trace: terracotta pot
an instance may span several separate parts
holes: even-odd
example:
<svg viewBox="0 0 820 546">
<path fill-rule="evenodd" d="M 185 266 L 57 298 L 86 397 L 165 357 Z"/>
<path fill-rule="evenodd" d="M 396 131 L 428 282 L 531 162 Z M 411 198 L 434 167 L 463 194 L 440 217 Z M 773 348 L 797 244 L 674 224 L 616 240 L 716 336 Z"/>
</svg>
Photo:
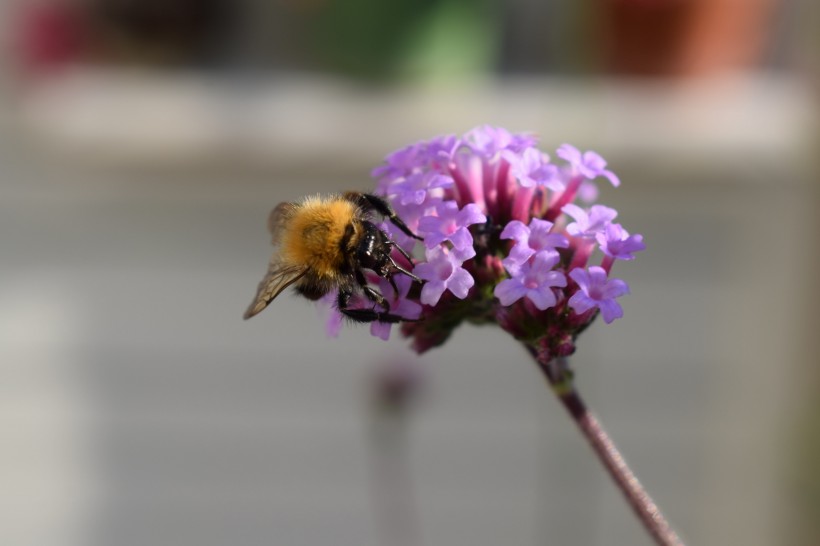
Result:
<svg viewBox="0 0 820 546">
<path fill-rule="evenodd" d="M 699 76 L 748 69 L 760 64 L 764 58 L 769 43 L 777 0 L 603 0 L 602 20 L 604 60 L 606 67 L 617 73 L 656 76 Z"/>
</svg>

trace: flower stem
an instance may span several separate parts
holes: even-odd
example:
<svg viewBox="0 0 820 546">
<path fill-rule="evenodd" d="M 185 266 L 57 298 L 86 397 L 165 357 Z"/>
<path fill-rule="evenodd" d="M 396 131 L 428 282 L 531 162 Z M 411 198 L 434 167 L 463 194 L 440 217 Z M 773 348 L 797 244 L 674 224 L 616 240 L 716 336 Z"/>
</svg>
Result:
<svg viewBox="0 0 820 546">
<path fill-rule="evenodd" d="M 623 457 L 598 420 L 588 409 L 573 385 L 572 374 L 564 357 L 550 359 L 545 362 L 545 357 L 532 347 L 528 348 L 553 390 L 583 434 L 646 530 L 658 545 L 665 546 L 677 545 L 683 546 L 683 542 L 674 531 L 648 493 L 628 466 Z"/>
</svg>

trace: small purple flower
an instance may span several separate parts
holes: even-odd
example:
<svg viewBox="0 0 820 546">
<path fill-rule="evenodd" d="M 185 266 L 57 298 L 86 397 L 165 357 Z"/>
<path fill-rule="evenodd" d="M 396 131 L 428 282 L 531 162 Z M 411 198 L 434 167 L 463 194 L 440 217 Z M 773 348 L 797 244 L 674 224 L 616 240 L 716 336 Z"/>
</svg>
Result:
<svg viewBox="0 0 820 546">
<path fill-rule="evenodd" d="M 393 178 L 405 176 L 415 171 L 420 167 L 419 160 L 422 156 L 424 149 L 420 143 L 416 143 L 405 147 L 394 152 L 385 157 L 385 164 L 376 168 L 371 171 L 371 176 L 375 178 Z"/>
<path fill-rule="evenodd" d="M 560 191 L 564 186 L 561 180 L 557 178 L 558 170 L 556 166 L 549 163 L 549 156 L 536 148 L 531 147 L 518 154 L 508 150 L 502 155 L 510 163 L 510 172 L 519 182 L 524 187 L 530 187 L 543 186 L 554 191 Z"/>
<path fill-rule="evenodd" d="M 513 141 L 513 137 L 511 133 L 503 128 L 484 125 L 473 129 L 465 135 L 465 140 L 472 150 L 478 155 L 482 156 L 487 160 L 493 160 L 500 152 L 508 147 Z"/>
<path fill-rule="evenodd" d="M 525 149 L 535 146 L 537 140 L 533 135 L 525 133 L 512 134 L 504 128 L 485 125 L 474 128 L 464 135 L 463 143 L 467 145 L 472 152 L 487 161 L 492 162 L 497 159 L 500 153 L 506 150 L 521 154 Z"/>
<path fill-rule="evenodd" d="M 426 155 L 429 161 L 434 164 L 444 167 L 448 166 L 452 163 L 454 156 L 462 143 L 460 139 L 454 135 L 446 135 L 431 139 L 427 144 Z"/>
<path fill-rule="evenodd" d="M 617 210 L 601 205 L 593 205 L 588 212 L 573 204 L 563 206 L 562 211 L 573 218 L 575 222 L 569 224 L 566 228 L 567 233 L 575 237 L 594 238 L 599 233 L 603 232 L 606 228 L 617 215 Z"/>
<path fill-rule="evenodd" d="M 399 292 L 395 294 L 389 282 L 385 279 L 379 279 L 379 287 L 381 292 L 387 300 L 390 306 L 390 314 L 414 320 L 419 318 L 423 307 L 418 303 L 408 299 L 407 296 L 412 284 L 412 280 L 408 277 L 402 275 L 393 277 Z M 371 323 L 371 334 L 384 340 L 388 340 L 390 335 L 392 324 L 377 321 Z"/>
<path fill-rule="evenodd" d="M 510 279 L 503 280 L 494 288 L 494 294 L 503 306 L 509 306 L 523 297 L 528 298 L 541 311 L 554 306 L 557 302 L 553 287 L 565 287 L 567 283 L 565 276 L 560 272 L 551 269 L 558 263 L 559 258 L 558 254 L 550 255 L 543 252 L 535 256 L 534 262 L 523 264 Z"/>
<path fill-rule="evenodd" d="M 645 250 L 646 246 L 643 242 L 643 238 L 641 234 L 631 235 L 619 224 L 609 224 L 604 231 L 596 234 L 596 239 L 598 242 L 601 250 L 605 255 L 622 260 L 632 260 L 636 257 L 632 253 Z"/>
<path fill-rule="evenodd" d="M 630 292 L 626 281 L 618 279 L 607 280 L 607 273 L 602 267 L 591 266 L 588 271 L 578 268 L 571 271 L 568 276 L 578 284 L 579 289 L 568 301 L 569 306 L 573 308 L 577 314 L 581 314 L 595 307 L 601 310 L 605 323 L 610 323 L 614 320 L 623 316 L 623 311 L 619 303 L 614 299 Z"/>
<path fill-rule="evenodd" d="M 436 246 L 426 251 L 426 262 L 416 265 L 414 273 L 427 282 L 423 286 L 420 298 L 421 303 L 435 307 L 445 290 L 450 290 L 458 299 L 464 299 L 475 282 L 473 278 L 466 270 L 461 267 L 462 262 L 452 253 L 440 246 Z"/>
<path fill-rule="evenodd" d="M 620 183 L 619 179 L 612 171 L 605 169 L 607 162 L 600 155 L 593 151 L 589 151 L 582 153 L 572 145 L 564 144 L 557 149 L 557 155 L 571 164 L 574 170 L 586 179 L 592 180 L 600 176 L 607 178 L 614 187 L 618 187 Z"/>
<path fill-rule="evenodd" d="M 524 263 L 537 253 L 557 254 L 556 248 L 566 248 L 570 245 L 568 239 L 559 233 L 550 233 L 554 223 L 544 220 L 533 218 L 528 226 L 517 220 L 510 221 L 500 235 L 500 239 L 514 239 L 516 243 L 502 263 L 509 271 Z"/>
<path fill-rule="evenodd" d="M 426 216 L 420 219 L 418 226 L 419 232 L 423 236 L 426 247 L 431 249 L 446 241 L 451 242 L 455 251 L 460 259 L 464 260 L 475 256 L 475 250 L 473 246 L 473 238 L 467 228 L 471 225 L 486 222 L 486 218 L 477 204 L 471 203 L 459 210 L 456 201 L 444 201 L 436 207 L 437 216 Z"/>
<path fill-rule="evenodd" d="M 517 153 L 521 153 L 528 148 L 536 146 L 539 140 L 532 134 L 528 133 L 516 133 L 513 134 L 510 142 L 507 147 L 508 150 Z"/>
<path fill-rule="evenodd" d="M 385 189 L 385 193 L 394 199 L 395 202 L 401 205 L 411 205 L 409 204 L 422 205 L 426 201 L 431 194 L 431 190 L 452 186 L 453 182 L 452 177 L 432 172 L 411 174 L 405 178 L 400 178 Z"/>
</svg>

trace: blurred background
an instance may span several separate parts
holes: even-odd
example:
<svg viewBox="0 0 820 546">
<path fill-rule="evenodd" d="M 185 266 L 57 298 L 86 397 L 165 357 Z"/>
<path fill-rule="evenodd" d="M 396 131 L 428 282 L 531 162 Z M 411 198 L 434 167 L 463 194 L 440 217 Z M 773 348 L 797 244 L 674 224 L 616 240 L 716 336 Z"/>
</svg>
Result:
<svg viewBox="0 0 820 546">
<path fill-rule="evenodd" d="M 565 142 L 600 152 L 624 181 L 621 189 L 604 189 L 600 200 L 618 209 L 628 230 L 644 234 L 649 250 L 617 271 L 632 287 L 622 320 L 589 329 L 573 359 L 579 388 L 684 539 L 702 545 L 817 544 L 820 540 L 820 391 L 817 320 L 820 88 L 820 6 L 811 0 L 301 0 L 2 0 L 0 15 L 0 544 L 18 546 L 239 545 L 632 545 L 650 542 L 521 348 L 497 330 L 463 327 L 445 347 L 416 359 L 398 338 L 383 344 L 364 328 L 347 327 L 338 339 L 327 339 L 314 306 L 289 295 L 249 323 L 240 319 L 270 258 L 267 213 L 276 203 L 314 192 L 372 188 L 369 172 L 389 152 L 410 142 L 487 123 L 538 133 L 547 151 Z"/>
</svg>

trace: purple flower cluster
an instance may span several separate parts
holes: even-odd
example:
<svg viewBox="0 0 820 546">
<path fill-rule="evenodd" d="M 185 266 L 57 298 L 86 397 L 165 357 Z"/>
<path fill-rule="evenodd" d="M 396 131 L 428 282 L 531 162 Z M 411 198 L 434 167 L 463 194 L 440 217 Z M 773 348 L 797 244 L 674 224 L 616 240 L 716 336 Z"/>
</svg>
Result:
<svg viewBox="0 0 820 546">
<path fill-rule="evenodd" d="M 417 321 L 403 323 L 402 332 L 413 339 L 414 346 L 419 352 L 443 343 L 461 322 L 496 323 L 516 337 L 555 357 L 572 353 L 576 336 L 600 313 L 607 324 L 624 314 L 616 299 L 630 291 L 625 281 L 608 277 L 615 260 L 634 260 L 634 253 L 645 248 L 641 235 L 630 235 L 616 220 L 617 210 L 593 203 L 599 193 L 595 182 L 603 178 L 616 187 L 621 183 L 600 155 L 564 144 L 556 150 L 557 163 L 537 147 L 537 138 L 528 134 L 514 134 L 500 127 L 481 126 L 461 136 L 449 135 L 419 142 L 393 152 L 372 174 L 377 182 L 376 193 L 385 197 L 409 227 L 424 239 L 419 245 L 387 221 L 381 227 L 414 257 L 414 273 L 426 282 L 420 286 L 399 275 L 397 295 L 386 281 L 379 286 L 390 302 L 391 312 Z M 372 334 L 386 339 L 391 325 L 373 323 Z M 596 249 L 602 255 L 596 265 Z"/>
</svg>

